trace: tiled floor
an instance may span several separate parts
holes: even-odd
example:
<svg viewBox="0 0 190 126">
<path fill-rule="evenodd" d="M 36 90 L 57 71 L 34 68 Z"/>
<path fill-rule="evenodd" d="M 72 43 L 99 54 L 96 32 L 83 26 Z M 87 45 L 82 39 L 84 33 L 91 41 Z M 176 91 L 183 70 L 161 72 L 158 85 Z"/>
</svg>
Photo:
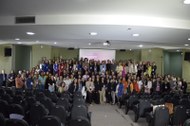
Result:
<svg viewBox="0 0 190 126">
<path fill-rule="evenodd" d="M 141 118 L 139 119 L 137 123 L 134 123 L 133 121 L 134 113 L 131 111 L 129 111 L 128 115 L 125 115 L 123 109 L 119 109 L 116 105 L 111 105 L 107 104 L 103 105 L 98 105 L 94 104 L 91 106 L 89 106 L 89 111 L 92 112 L 91 122 L 92 126 L 148 126 L 145 119 Z"/>
</svg>

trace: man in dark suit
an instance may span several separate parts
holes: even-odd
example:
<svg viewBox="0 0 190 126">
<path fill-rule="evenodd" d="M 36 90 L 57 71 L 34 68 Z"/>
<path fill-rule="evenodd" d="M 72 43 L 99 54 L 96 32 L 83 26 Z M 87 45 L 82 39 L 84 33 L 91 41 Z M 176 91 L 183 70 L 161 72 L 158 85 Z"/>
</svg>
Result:
<svg viewBox="0 0 190 126">
<path fill-rule="evenodd" d="M 6 86 L 7 77 L 7 73 L 6 75 L 5 70 L 2 70 L 1 74 L 0 75 L 0 88 L 2 86 Z"/>
</svg>

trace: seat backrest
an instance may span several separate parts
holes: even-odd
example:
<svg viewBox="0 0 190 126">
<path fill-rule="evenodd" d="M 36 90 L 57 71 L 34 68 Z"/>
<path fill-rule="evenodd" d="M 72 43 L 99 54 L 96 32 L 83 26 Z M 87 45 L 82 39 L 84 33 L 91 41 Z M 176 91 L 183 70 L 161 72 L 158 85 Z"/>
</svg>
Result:
<svg viewBox="0 0 190 126">
<path fill-rule="evenodd" d="M 154 113 L 154 126 L 168 126 L 169 122 L 169 111 L 167 107 L 161 106 L 159 107 L 157 107 Z"/>
<path fill-rule="evenodd" d="M 51 92 L 51 94 L 49 98 L 55 103 L 57 103 L 58 99 L 57 94 L 55 92 Z"/>
<path fill-rule="evenodd" d="M 13 119 L 8 119 L 5 124 L 5 126 L 29 126 L 27 122 L 23 120 Z"/>
<path fill-rule="evenodd" d="M 15 95 L 13 98 L 13 103 L 18 104 L 22 103 L 23 99 L 24 98 L 20 95 Z"/>
<path fill-rule="evenodd" d="M 146 115 L 144 115 L 145 113 L 145 109 L 152 107 L 151 106 L 151 104 L 149 100 L 145 99 L 140 99 L 139 102 L 139 106 L 138 104 L 139 108 L 139 116 L 141 117 Z"/>
<path fill-rule="evenodd" d="M 9 110 L 9 114 L 17 114 L 25 116 L 24 108 L 22 106 L 18 104 L 11 104 Z"/>
<path fill-rule="evenodd" d="M 2 97 L 2 99 L 6 101 L 10 104 L 12 103 L 13 99 L 9 94 L 4 94 Z"/>
<path fill-rule="evenodd" d="M 59 118 L 55 116 L 50 116 L 52 115 L 48 116 L 45 116 L 38 122 L 38 126 L 61 126 L 61 122 Z"/>
<path fill-rule="evenodd" d="M 37 103 L 32 106 L 30 110 L 30 121 L 32 125 L 36 125 L 41 118 L 49 113 L 49 111 L 43 106 L 45 105 L 41 105 L 43 104 L 37 102 Z"/>
<path fill-rule="evenodd" d="M 82 98 L 77 98 L 73 100 L 73 105 L 85 105 L 86 104 L 84 99 Z"/>
<path fill-rule="evenodd" d="M 50 111 L 50 115 L 52 115 L 56 116 L 60 119 L 63 124 L 67 123 L 66 122 L 67 117 L 67 113 L 64 107 L 59 105 L 57 105 L 53 107 L 51 113 Z"/>
<path fill-rule="evenodd" d="M 5 93 L 5 92 L 4 88 L 0 88 L 0 97 L 2 97 Z"/>
<path fill-rule="evenodd" d="M 37 93 L 36 94 L 36 99 L 37 101 L 41 101 L 41 100 L 46 98 L 45 94 L 43 92 L 39 92 Z"/>
<path fill-rule="evenodd" d="M 85 117 L 79 116 L 78 118 L 72 119 L 69 121 L 69 126 L 91 126 L 90 121 Z"/>
<path fill-rule="evenodd" d="M 65 107 L 64 108 L 68 111 L 70 108 L 70 104 L 68 99 L 64 98 L 60 98 L 59 100 L 58 98 L 57 105 L 61 105 Z"/>
<path fill-rule="evenodd" d="M 46 89 L 43 91 L 46 96 L 49 97 L 50 97 L 51 93 L 48 89 Z"/>
<path fill-rule="evenodd" d="M 49 111 L 50 112 L 54 105 L 50 98 L 44 98 L 46 99 L 41 99 L 40 103 L 42 103 Z"/>
<path fill-rule="evenodd" d="M 65 98 L 69 100 L 70 101 L 72 101 L 71 95 L 68 93 L 63 93 L 62 95 L 61 93 L 61 98 Z"/>
<path fill-rule="evenodd" d="M 74 119 L 82 116 L 83 117 L 89 118 L 88 117 L 88 111 L 86 107 L 87 106 L 81 105 L 77 105 L 79 106 L 73 106 L 71 113 L 71 118 Z"/>
<path fill-rule="evenodd" d="M 17 89 L 15 91 L 15 95 L 23 95 L 23 90 Z"/>
<path fill-rule="evenodd" d="M 3 114 L 1 112 L 0 114 L 0 126 L 5 126 L 5 119 Z"/>
<path fill-rule="evenodd" d="M 186 108 L 185 106 L 179 105 L 175 107 L 174 110 L 173 118 L 172 123 L 174 125 L 182 125 L 185 121 L 187 119 Z"/>
<path fill-rule="evenodd" d="M 188 109 L 190 109 L 190 101 L 186 98 L 184 98 L 179 101 L 179 105 L 183 105 L 184 106 Z"/>
<path fill-rule="evenodd" d="M 26 99 L 27 97 L 31 97 L 34 96 L 33 91 L 29 89 L 26 89 L 25 91 L 25 95 Z"/>
<path fill-rule="evenodd" d="M 26 98 L 27 103 L 29 107 L 30 110 L 31 106 L 37 102 L 35 98 L 35 97 L 30 96 Z"/>
<path fill-rule="evenodd" d="M 190 126 L 190 119 L 188 119 L 184 122 L 183 126 Z"/>
<path fill-rule="evenodd" d="M 138 96 L 137 95 L 133 95 L 129 97 L 129 106 L 132 106 L 134 102 L 138 100 Z"/>
<path fill-rule="evenodd" d="M 179 101 L 180 99 L 179 95 L 176 94 L 175 93 L 171 99 L 171 102 L 175 105 L 173 106 L 179 105 Z"/>
<path fill-rule="evenodd" d="M 7 88 L 5 89 L 6 93 L 7 94 L 9 94 L 12 98 L 14 96 L 14 92 L 11 88 Z"/>
<path fill-rule="evenodd" d="M 9 107 L 9 105 L 7 101 L 3 100 L 0 99 L 0 113 L 1 113 L 6 117 L 10 116 L 9 115 L 8 111 Z"/>
</svg>

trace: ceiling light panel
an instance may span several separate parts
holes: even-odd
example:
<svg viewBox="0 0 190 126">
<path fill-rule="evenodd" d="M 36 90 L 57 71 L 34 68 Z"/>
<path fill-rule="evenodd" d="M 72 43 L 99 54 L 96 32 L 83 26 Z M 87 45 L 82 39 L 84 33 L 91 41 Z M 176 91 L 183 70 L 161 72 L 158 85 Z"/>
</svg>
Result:
<svg viewBox="0 0 190 126">
<path fill-rule="evenodd" d="M 138 34 L 136 33 L 131 36 L 136 37 L 141 36 Z"/>
<path fill-rule="evenodd" d="M 184 0 L 184 4 L 190 4 L 190 0 Z"/>
<path fill-rule="evenodd" d="M 21 39 L 19 38 L 15 38 L 16 41 L 19 41 Z"/>
<path fill-rule="evenodd" d="M 90 32 L 89 35 L 94 36 L 95 36 L 99 33 L 95 32 Z"/>
<path fill-rule="evenodd" d="M 186 45 L 186 47 L 190 45 L 188 44 L 184 44 L 185 47 Z"/>
<path fill-rule="evenodd" d="M 33 32 L 26 32 L 27 35 L 35 35 L 35 33 Z"/>
<path fill-rule="evenodd" d="M 141 48 L 144 46 L 142 44 L 138 46 Z"/>
</svg>

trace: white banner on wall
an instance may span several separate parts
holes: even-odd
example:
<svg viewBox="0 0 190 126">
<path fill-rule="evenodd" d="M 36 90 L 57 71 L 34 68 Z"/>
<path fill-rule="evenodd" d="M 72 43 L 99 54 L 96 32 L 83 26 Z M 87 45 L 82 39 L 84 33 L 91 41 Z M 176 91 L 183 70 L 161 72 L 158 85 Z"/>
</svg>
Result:
<svg viewBox="0 0 190 126">
<path fill-rule="evenodd" d="M 81 58 L 85 58 L 97 60 L 103 61 L 101 60 L 115 60 L 116 51 L 114 50 L 95 49 L 80 49 L 79 52 L 79 59 Z"/>
</svg>

